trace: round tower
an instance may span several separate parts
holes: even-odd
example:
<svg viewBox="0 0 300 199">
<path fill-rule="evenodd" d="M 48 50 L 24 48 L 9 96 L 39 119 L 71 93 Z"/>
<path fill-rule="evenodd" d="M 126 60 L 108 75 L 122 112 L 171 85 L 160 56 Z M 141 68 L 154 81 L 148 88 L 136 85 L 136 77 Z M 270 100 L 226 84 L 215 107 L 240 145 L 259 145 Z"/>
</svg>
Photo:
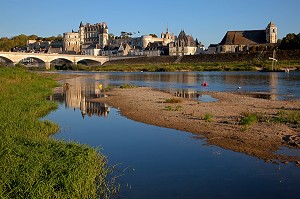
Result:
<svg viewBox="0 0 300 199">
<path fill-rule="evenodd" d="M 272 22 L 270 22 L 267 27 L 266 30 L 266 43 L 268 43 L 272 44 L 277 43 L 277 29 L 276 25 Z"/>
</svg>

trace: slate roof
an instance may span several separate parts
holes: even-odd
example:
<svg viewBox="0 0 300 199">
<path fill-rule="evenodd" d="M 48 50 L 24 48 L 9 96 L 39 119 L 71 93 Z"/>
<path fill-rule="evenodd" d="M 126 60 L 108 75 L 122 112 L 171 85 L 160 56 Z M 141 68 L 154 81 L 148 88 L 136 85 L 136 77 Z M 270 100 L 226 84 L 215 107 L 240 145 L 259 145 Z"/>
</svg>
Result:
<svg viewBox="0 0 300 199">
<path fill-rule="evenodd" d="M 265 44 L 266 42 L 266 31 L 264 30 L 249 30 L 245 31 L 228 31 L 222 40 L 219 44 L 222 45 L 250 45 Z"/>
<path fill-rule="evenodd" d="M 195 41 L 193 37 L 188 35 L 187 36 L 184 30 L 182 30 L 178 36 L 177 39 L 178 41 L 182 41 L 184 44 L 184 46 L 196 47 L 197 46 Z M 189 45 L 188 38 L 189 36 L 190 38 L 190 43 Z"/>
</svg>

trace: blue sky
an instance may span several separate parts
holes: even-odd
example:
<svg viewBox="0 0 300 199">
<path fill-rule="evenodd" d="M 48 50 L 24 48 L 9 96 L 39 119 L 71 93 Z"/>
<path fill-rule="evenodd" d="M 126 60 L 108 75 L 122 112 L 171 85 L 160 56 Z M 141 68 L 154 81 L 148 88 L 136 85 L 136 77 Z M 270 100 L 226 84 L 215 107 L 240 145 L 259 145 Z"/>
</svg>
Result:
<svg viewBox="0 0 300 199">
<path fill-rule="evenodd" d="M 183 29 L 186 33 L 191 35 L 203 43 L 206 47 L 211 43 L 220 43 L 227 30 L 243 30 L 264 29 L 271 20 L 277 25 L 278 29 L 279 38 L 283 37 L 288 33 L 300 33 L 300 0 L 234 0 L 189 0 L 181 1 L 153 0 L 149 1 L 135 0 L 111 0 L 113 1 L 94 0 L 0 0 L 1 11 L 0 12 L 0 37 L 10 37 L 21 34 L 35 34 L 43 37 L 56 36 L 72 30 L 77 31 L 80 21 L 94 23 L 106 21 L 109 28 L 109 32 L 119 36 L 121 31 L 132 32 L 141 32 L 138 36 L 153 33 L 158 35 L 166 29 L 168 23 L 169 31 L 177 35 Z"/>
</svg>

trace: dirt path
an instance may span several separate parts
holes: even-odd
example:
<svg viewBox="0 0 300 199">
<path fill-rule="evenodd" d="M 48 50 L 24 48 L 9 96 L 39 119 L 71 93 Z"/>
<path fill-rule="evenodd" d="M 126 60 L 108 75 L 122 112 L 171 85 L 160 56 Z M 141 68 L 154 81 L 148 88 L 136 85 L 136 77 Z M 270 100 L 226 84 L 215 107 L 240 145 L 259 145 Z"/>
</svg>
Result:
<svg viewBox="0 0 300 199">
<path fill-rule="evenodd" d="M 207 93 L 220 100 L 216 102 L 201 102 L 180 98 L 181 102 L 177 103 L 165 103 L 166 99 L 175 98 L 172 94 L 156 91 L 150 88 L 135 88 L 131 89 L 114 89 L 107 93 L 107 98 L 94 99 L 93 101 L 100 101 L 105 102 L 114 107 L 119 108 L 122 114 L 127 117 L 134 120 L 154 125 L 186 131 L 203 136 L 209 144 L 215 145 L 238 152 L 242 152 L 262 159 L 268 161 L 281 162 L 293 162 L 300 163 L 296 157 L 282 156 L 273 153 L 281 146 L 291 146 L 284 138 L 290 137 L 298 140 L 299 130 L 288 125 L 271 122 L 259 122 L 247 127 L 239 124 L 243 113 L 257 113 L 267 118 L 273 117 L 281 110 L 300 110 L 300 101 L 278 101 L 255 98 L 249 96 L 239 95 L 231 93 L 215 92 Z M 204 119 L 205 114 L 213 116 L 211 123 Z M 294 147 L 299 147 L 299 140 L 293 143 Z"/>
</svg>

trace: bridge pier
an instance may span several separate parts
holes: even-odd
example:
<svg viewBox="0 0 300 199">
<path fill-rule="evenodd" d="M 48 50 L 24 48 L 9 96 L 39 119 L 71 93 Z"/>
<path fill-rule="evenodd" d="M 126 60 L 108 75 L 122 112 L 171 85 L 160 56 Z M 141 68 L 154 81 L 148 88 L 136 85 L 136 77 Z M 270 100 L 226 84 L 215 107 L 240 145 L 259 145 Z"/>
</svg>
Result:
<svg viewBox="0 0 300 199">
<path fill-rule="evenodd" d="M 51 66 L 50 62 L 45 62 L 44 66 L 45 64 L 45 69 L 48 70 L 50 70 Z"/>
</svg>

